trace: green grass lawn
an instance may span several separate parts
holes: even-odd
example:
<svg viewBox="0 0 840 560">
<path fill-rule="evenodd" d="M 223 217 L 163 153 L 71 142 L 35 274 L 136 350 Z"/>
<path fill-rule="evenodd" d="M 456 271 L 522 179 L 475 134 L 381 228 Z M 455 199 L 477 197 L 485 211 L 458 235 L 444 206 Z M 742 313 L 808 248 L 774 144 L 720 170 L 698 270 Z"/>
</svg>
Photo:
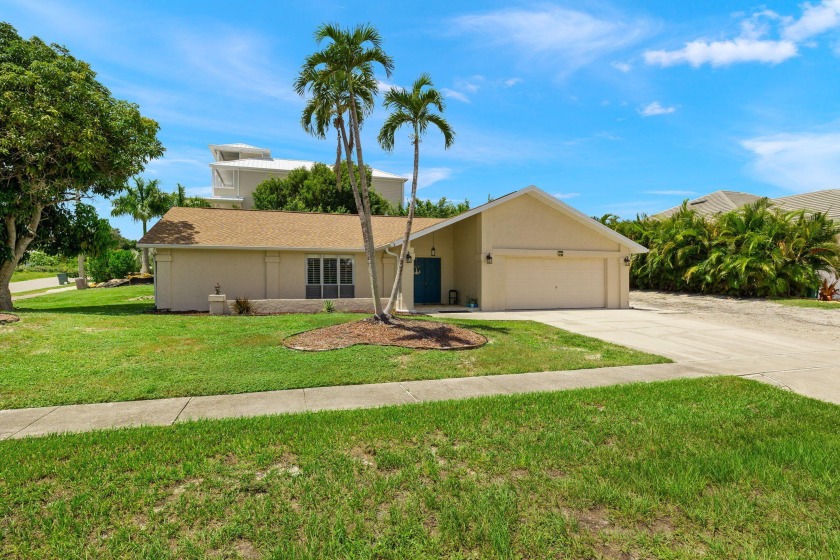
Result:
<svg viewBox="0 0 840 560">
<path fill-rule="evenodd" d="M 772 300 L 776 303 L 783 305 L 804 308 L 835 309 L 840 310 L 840 302 L 832 301 L 821 301 L 814 299 L 779 299 L 777 300 Z"/>
<path fill-rule="evenodd" d="M 10 282 L 26 281 L 31 280 L 45 278 L 53 278 L 57 276 L 57 272 L 42 272 L 20 271 L 14 271 Z"/>
<path fill-rule="evenodd" d="M 722 377 L 550 393 L 497 397 L 376 409 L 219 421 L 0 442 L 0 556 L 7 558 L 285 558 L 837 558 L 840 554 L 840 408 L 740 378 Z"/>
<path fill-rule="evenodd" d="M 150 314 L 153 302 L 136 299 L 153 293 L 150 285 L 112 289 L 72 291 L 19 301 L 17 311 L 22 321 L 0 327 L 0 348 L 4 373 L 0 378 L 0 409 L 52 405 L 245 392 L 334 385 L 600 367 L 665 362 L 666 359 L 531 322 L 496 322 L 476 320 L 452 320 L 487 336 L 490 343 L 479 349 L 460 351 L 421 351 L 390 347 L 361 346 L 317 353 L 288 350 L 281 341 L 290 334 L 360 318 L 352 314 L 302 314 L 255 317 L 162 315 Z"/>
</svg>

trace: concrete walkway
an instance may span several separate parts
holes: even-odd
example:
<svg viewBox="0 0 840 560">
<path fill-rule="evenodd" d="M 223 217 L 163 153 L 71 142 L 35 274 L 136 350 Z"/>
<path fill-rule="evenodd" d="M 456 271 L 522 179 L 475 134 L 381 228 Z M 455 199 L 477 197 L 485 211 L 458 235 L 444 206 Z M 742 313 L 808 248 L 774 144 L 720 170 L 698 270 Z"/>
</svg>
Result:
<svg viewBox="0 0 840 560">
<path fill-rule="evenodd" d="M 11 282 L 9 285 L 12 294 L 36 290 L 53 287 L 58 287 L 60 285 L 56 276 L 51 276 L 53 277 L 17 282 Z"/>
<path fill-rule="evenodd" d="M 840 351 L 828 350 L 821 344 L 694 321 L 684 316 L 648 310 L 594 311 L 565 311 L 468 314 L 471 319 L 533 320 L 672 358 L 676 363 L 554 372 L 546 372 L 274 391 L 245 394 L 190 397 L 154 400 L 6 410 L 0 410 L 0 439 L 143 425 L 169 425 L 190 420 L 227 418 L 314 411 L 363 408 L 485 396 L 537 392 L 720 375 L 736 375 L 768 383 L 812 397 L 840 404 Z"/>
<path fill-rule="evenodd" d="M 51 294 L 73 290 L 78 289 L 74 286 L 65 286 L 47 290 L 40 292 L 12 297 L 12 301 L 15 302 L 21 300 L 28 299 Z"/>
</svg>

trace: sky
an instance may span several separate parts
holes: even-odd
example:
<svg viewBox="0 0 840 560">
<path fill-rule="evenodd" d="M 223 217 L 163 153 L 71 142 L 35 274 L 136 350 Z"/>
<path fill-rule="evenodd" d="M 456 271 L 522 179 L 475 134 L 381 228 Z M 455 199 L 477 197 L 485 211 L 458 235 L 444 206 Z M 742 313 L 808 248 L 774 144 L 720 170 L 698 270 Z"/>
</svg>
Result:
<svg viewBox="0 0 840 560">
<path fill-rule="evenodd" d="M 166 156 L 149 164 L 144 173 L 171 192 L 179 182 L 193 195 L 210 195 L 209 144 L 243 142 L 270 149 L 276 158 L 331 161 L 335 141 L 314 139 L 302 130 L 298 121 L 304 103 L 291 86 L 305 56 L 316 49 L 311 33 L 323 22 L 375 24 L 397 66 L 390 77 L 379 71 L 380 87 L 408 86 L 425 71 L 446 97 L 445 117 L 457 132 L 455 144 L 446 151 L 441 136 L 431 129 L 421 144 L 420 198 L 467 200 L 474 205 L 533 184 L 591 215 L 654 213 L 720 188 L 773 197 L 840 186 L 840 1 L 690 2 L 626 0 L 574 2 L 485 1 L 481 2 L 280 1 L 239 3 L 189 0 L 131 2 L 0 0 L 0 19 L 14 25 L 21 34 L 64 45 L 77 57 L 87 61 L 115 96 L 138 104 L 143 114 L 158 121 Z M 410 177 L 413 156 L 407 132 L 398 134 L 394 151 L 386 154 L 375 142 L 386 113 L 380 102 L 362 132 L 366 164 Z M 126 237 L 139 238 L 140 226 L 127 218 L 110 218 Z M 109 202 L 95 201 L 101 215 L 109 214 Z"/>
</svg>

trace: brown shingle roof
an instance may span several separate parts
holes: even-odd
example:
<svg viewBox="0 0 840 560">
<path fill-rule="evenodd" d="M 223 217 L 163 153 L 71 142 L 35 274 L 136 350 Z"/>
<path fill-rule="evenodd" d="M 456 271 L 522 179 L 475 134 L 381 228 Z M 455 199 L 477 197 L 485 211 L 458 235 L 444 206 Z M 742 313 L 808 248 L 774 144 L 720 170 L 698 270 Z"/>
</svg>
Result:
<svg viewBox="0 0 840 560">
<path fill-rule="evenodd" d="M 195 208 L 177 207 L 170 210 L 140 239 L 139 244 L 160 246 L 175 245 L 218 247 L 357 250 L 364 247 L 359 219 L 357 215 L 269 211 Z M 380 247 L 403 237 L 406 217 L 372 216 L 375 246 Z M 419 231 L 444 220 L 430 218 L 415 218 L 412 231 Z"/>
</svg>

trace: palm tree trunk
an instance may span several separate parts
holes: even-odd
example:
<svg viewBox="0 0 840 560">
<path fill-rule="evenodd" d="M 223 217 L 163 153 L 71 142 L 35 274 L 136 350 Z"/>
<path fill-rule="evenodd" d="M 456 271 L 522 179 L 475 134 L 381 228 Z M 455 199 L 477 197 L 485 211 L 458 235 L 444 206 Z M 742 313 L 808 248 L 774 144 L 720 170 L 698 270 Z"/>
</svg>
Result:
<svg viewBox="0 0 840 560">
<path fill-rule="evenodd" d="M 141 263 L 140 274 L 149 274 L 149 249 L 144 247 L 141 251 Z M 147 224 L 144 219 L 142 223 L 143 227 L 143 235 L 145 236 L 147 232 Z"/>
<path fill-rule="evenodd" d="M 416 194 L 418 182 L 419 164 L 419 132 L 415 124 L 414 131 L 414 164 L 412 180 L 412 185 L 405 232 L 399 258 L 397 263 L 395 279 L 389 299 L 384 309 L 384 313 L 389 316 L 392 314 L 396 304 L 397 298 L 402 289 L 402 278 L 405 260 L 408 251 L 409 239 L 411 234 L 416 206 Z"/>
<path fill-rule="evenodd" d="M 389 318 L 383 312 L 379 290 L 377 270 L 375 258 L 375 246 L 373 238 L 370 203 L 367 184 L 366 171 L 363 160 L 359 125 L 354 94 L 351 90 L 350 94 L 351 126 L 351 132 L 354 136 L 356 152 L 360 176 L 360 186 L 359 191 L 361 198 L 362 206 L 358 208 L 363 233 L 366 256 L 370 278 L 371 294 L 373 300 L 375 317 L 385 322 L 389 322 Z"/>
</svg>

